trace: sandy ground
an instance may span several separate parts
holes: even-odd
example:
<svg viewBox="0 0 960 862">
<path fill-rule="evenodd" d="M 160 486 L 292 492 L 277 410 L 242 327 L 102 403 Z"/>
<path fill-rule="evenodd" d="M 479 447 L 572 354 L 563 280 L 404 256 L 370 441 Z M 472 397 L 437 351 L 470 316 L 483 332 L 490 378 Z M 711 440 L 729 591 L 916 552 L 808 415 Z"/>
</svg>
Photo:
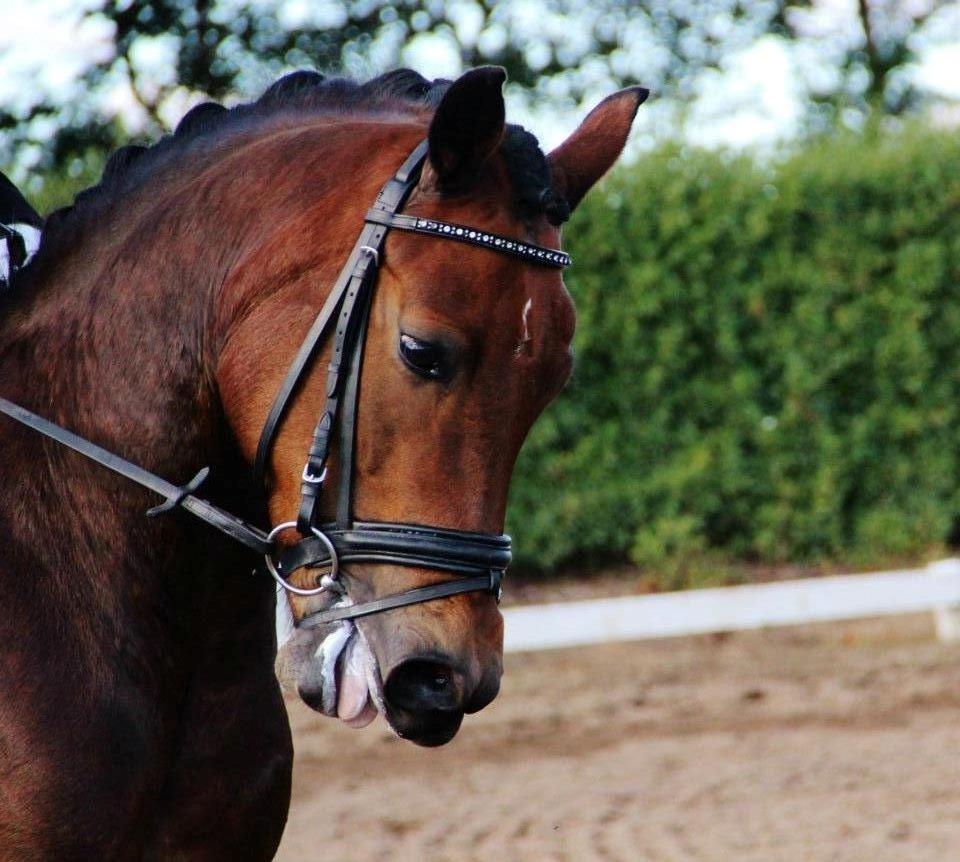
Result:
<svg viewBox="0 0 960 862">
<path fill-rule="evenodd" d="M 458 737 L 445 748 L 428 751 L 394 739 L 381 721 L 354 732 L 290 702 L 296 749 L 294 799 L 278 860 L 509 862 L 513 860 L 589 860 L 785 862 L 943 862 L 960 859 L 960 648 L 937 644 L 928 616 L 508 656 L 502 695 L 480 715 L 468 717 Z"/>
</svg>

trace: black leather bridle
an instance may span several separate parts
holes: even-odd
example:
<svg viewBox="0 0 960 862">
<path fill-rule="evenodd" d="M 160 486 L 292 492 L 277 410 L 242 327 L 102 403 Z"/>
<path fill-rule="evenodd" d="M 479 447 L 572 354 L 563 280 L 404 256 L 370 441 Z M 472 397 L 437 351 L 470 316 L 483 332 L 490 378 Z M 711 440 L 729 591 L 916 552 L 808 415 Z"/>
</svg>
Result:
<svg viewBox="0 0 960 862">
<path fill-rule="evenodd" d="M 352 511 L 354 454 L 359 385 L 367 325 L 380 258 L 388 230 L 395 229 L 467 243 L 540 265 L 563 269 L 572 262 L 566 253 L 463 225 L 398 213 L 418 180 L 427 154 L 427 141 L 418 145 L 383 188 L 366 216 L 362 232 L 291 365 L 270 410 L 261 435 L 254 464 L 254 478 L 263 487 L 272 444 L 290 404 L 326 337 L 332 334 L 332 350 L 326 377 L 326 400 L 302 474 L 300 505 L 297 520 L 278 525 L 268 534 L 194 495 L 209 471 L 205 468 L 183 487 L 175 485 L 0 397 L 0 412 L 160 494 L 166 501 L 146 514 L 154 515 L 182 508 L 264 556 L 267 570 L 286 590 L 305 596 L 325 591 L 346 592 L 336 577 L 342 563 L 383 563 L 442 571 L 454 575 L 455 579 L 356 604 L 341 604 L 307 615 L 298 625 L 312 627 L 468 592 L 489 592 L 499 599 L 501 580 L 512 556 L 510 536 L 416 524 L 354 520 Z M 326 475 L 333 433 L 339 436 L 339 478 L 335 522 L 319 525 L 317 504 Z M 289 577 L 300 568 L 324 568 L 317 589 L 301 589 L 289 584 Z M 295 528 L 305 538 L 278 551 L 275 540 L 282 531 Z"/>
</svg>

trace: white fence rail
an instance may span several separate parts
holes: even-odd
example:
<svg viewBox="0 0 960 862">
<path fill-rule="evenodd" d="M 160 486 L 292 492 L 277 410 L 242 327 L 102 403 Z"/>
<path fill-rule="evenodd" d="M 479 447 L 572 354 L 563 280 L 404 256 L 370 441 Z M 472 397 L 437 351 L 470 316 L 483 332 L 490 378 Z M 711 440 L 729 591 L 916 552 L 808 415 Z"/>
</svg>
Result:
<svg viewBox="0 0 960 862">
<path fill-rule="evenodd" d="M 934 611 L 938 636 L 944 640 L 960 640 L 960 559 L 946 559 L 919 569 L 807 579 L 763 584 L 510 608 L 505 609 L 505 651 L 524 651 L 800 624 L 927 611 Z"/>
</svg>

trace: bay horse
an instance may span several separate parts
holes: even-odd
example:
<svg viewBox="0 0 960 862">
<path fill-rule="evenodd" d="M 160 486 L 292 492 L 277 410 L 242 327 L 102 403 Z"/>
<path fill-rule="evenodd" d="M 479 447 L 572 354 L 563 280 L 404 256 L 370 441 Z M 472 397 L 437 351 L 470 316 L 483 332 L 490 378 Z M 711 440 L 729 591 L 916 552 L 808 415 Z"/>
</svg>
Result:
<svg viewBox="0 0 960 862">
<path fill-rule="evenodd" d="M 322 521 L 333 518 L 338 470 L 351 476 L 349 503 L 369 526 L 429 525 L 442 549 L 492 535 L 499 553 L 510 474 L 526 431 L 570 375 L 574 309 L 557 267 L 534 260 L 538 249 L 559 259 L 559 225 L 619 156 L 645 91 L 635 87 L 609 97 L 548 157 L 529 133 L 504 121 L 503 71 L 489 66 L 437 83 L 404 69 L 361 84 L 301 71 L 277 81 L 259 100 L 228 110 L 209 103 L 191 110 L 171 135 L 150 148 L 124 147 L 109 160 L 101 182 L 45 221 L 40 247 L 0 304 L 0 396 L 159 476 L 183 482 L 204 464 L 212 468 L 203 495 L 252 523 L 288 524 L 309 485 Z M 0 860 L 258 860 L 271 858 L 280 840 L 290 798 L 292 742 L 274 664 L 280 630 L 279 671 L 312 707 L 360 727 L 380 711 L 398 734 L 421 745 L 442 745 L 498 692 L 502 666 L 502 619 L 489 589 L 439 596 L 451 574 L 402 550 L 428 540 L 428 528 L 414 528 L 395 554 L 369 554 L 339 571 L 338 593 L 319 591 L 334 570 L 305 565 L 278 578 L 280 594 L 247 548 L 178 511 L 147 520 L 156 495 L 5 416 L 0 420 Z M 358 255 L 377 264 L 376 288 L 365 317 L 350 469 L 342 468 L 345 441 L 332 442 L 329 480 L 300 469 L 318 418 L 336 392 L 336 337 L 325 337 L 300 378 L 268 448 L 261 479 L 250 471 L 275 394 L 344 261 Z M 418 172 L 405 178 L 408 195 L 377 246 L 350 250 L 367 209 L 424 139 Z M 330 619 L 324 615 L 425 589 L 432 599 L 356 619 Z M 478 239 L 473 245 L 442 240 L 443 225 L 467 225 Z M 296 547 L 292 528 L 275 531 L 278 553 Z M 430 237 L 408 227 L 418 220 L 439 226 Z M 515 243 L 529 254 L 502 254 L 497 241 Z"/>
</svg>

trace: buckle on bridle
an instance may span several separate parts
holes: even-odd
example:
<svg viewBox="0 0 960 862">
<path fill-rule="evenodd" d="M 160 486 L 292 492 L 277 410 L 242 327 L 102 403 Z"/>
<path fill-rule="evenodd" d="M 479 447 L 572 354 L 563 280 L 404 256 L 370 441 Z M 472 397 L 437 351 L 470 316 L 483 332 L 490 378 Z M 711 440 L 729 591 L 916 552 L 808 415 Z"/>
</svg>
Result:
<svg viewBox="0 0 960 862">
<path fill-rule="evenodd" d="M 305 464 L 301 477 L 303 482 L 310 484 L 319 485 L 325 481 L 328 471 L 326 465 L 324 467 L 319 475 L 315 475 L 310 472 L 310 464 Z"/>
<path fill-rule="evenodd" d="M 265 565 L 269 573 L 277 583 L 286 591 L 300 596 L 314 596 L 331 589 L 335 590 L 340 586 L 337 580 L 339 569 L 339 560 L 335 547 L 329 537 L 320 530 L 314 527 L 312 532 L 325 546 L 330 556 L 330 570 L 321 576 L 319 587 L 308 589 L 292 586 L 281 574 L 277 564 L 273 560 L 269 552 L 264 555 Z M 272 529 L 266 538 L 268 542 L 273 543 L 277 535 L 288 529 L 296 528 L 296 521 L 282 522 Z M 322 475 L 326 474 L 325 468 Z M 319 482 L 323 479 L 321 475 Z"/>
<path fill-rule="evenodd" d="M 372 259 L 375 266 L 379 266 L 379 251 L 375 248 L 369 245 L 362 245 L 359 250 L 366 254 Z"/>
</svg>

